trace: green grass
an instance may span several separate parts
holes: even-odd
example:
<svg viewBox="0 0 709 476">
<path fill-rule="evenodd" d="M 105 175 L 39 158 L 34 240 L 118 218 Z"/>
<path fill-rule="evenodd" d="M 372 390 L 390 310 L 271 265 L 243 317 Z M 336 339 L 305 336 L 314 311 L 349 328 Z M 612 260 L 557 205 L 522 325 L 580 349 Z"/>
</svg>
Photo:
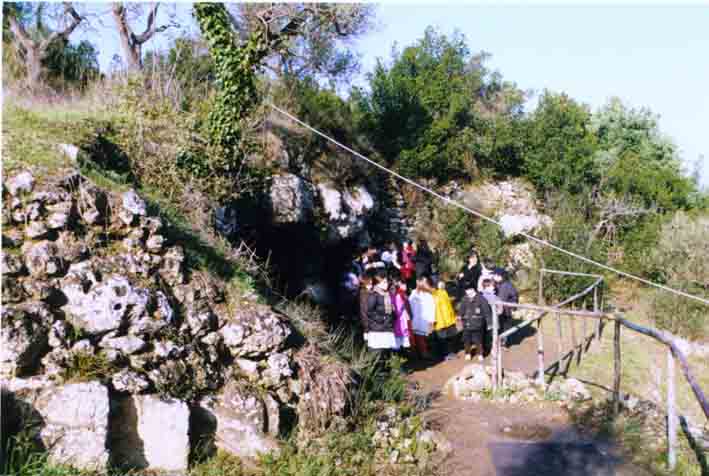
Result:
<svg viewBox="0 0 709 476">
<path fill-rule="evenodd" d="M 643 399 L 656 401 L 663 408 L 667 393 L 666 382 L 667 351 L 665 346 L 648 337 L 636 333 L 623 327 L 621 333 L 621 392 Z M 592 422 L 581 417 L 580 427 L 593 428 L 600 434 L 617 439 L 635 461 L 661 474 L 666 474 L 666 437 L 663 430 L 656 427 L 651 432 L 646 425 L 661 424 L 664 428 L 664 422 L 640 422 L 636 416 L 624 415 L 614 421 L 608 412 L 605 421 Z M 579 367 L 574 357 L 568 376 L 584 381 L 596 401 L 603 402 L 610 398 L 614 372 L 613 324 L 606 324 L 600 344 L 594 341 L 590 353 L 584 354 Z M 697 424 L 706 421 L 702 411 L 682 373 L 677 362 L 675 366 L 676 384 L 676 405 L 680 414 L 688 416 Z M 678 469 L 674 474 L 693 476 L 701 474 L 696 456 L 692 451 L 684 434 L 680 431 L 679 438 Z M 705 393 L 709 392 L 709 363 L 706 359 L 689 358 L 690 368 Z M 653 327 L 644 314 L 643 302 L 625 317 L 641 325 Z M 638 294 L 635 299 L 642 300 L 643 294 Z"/>
</svg>

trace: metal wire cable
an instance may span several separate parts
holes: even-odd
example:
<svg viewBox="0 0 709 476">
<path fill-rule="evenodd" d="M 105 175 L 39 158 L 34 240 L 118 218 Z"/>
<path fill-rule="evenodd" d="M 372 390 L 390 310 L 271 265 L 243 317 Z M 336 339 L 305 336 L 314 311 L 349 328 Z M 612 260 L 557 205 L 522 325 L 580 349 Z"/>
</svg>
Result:
<svg viewBox="0 0 709 476">
<path fill-rule="evenodd" d="M 502 227 L 500 222 L 462 204 L 440 194 L 370 159 L 311 126 L 284 110 L 268 102 L 271 108 L 302 126 L 370 164 L 391 175 L 445 202 L 493 224 Z M 648 280 L 643 278 L 609 266 L 586 257 L 564 249 L 554 244 L 521 231 L 519 234 L 532 241 L 603 269 L 671 293 L 709 305 L 709 300 L 675 289 Z"/>
</svg>

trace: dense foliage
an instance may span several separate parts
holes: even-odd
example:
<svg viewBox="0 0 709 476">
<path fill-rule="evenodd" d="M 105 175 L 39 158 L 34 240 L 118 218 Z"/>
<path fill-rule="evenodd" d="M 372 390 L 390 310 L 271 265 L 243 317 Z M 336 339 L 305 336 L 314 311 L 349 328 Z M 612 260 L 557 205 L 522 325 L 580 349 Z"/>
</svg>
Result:
<svg viewBox="0 0 709 476">
<path fill-rule="evenodd" d="M 370 92 L 356 91 L 354 96 L 363 112 L 360 126 L 371 138 L 376 148 L 390 164 L 395 164 L 405 174 L 416 177 L 434 178 L 441 182 L 460 177 L 473 177 L 477 167 L 483 167 L 502 172 L 513 172 L 517 171 L 521 144 L 518 137 L 520 129 L 517 119 L 521 116 L 523 94 L 511 84 L 502 81 L 499 75 L 492 74 L 484 67 L 485 55 L 472 56 L 464 36 L 457 33 L 450 38 L 429 27 L 419 42 L 399 52 L 394 50 L 391 66 L 380 60 L 370 78 Z"/>
</svg>

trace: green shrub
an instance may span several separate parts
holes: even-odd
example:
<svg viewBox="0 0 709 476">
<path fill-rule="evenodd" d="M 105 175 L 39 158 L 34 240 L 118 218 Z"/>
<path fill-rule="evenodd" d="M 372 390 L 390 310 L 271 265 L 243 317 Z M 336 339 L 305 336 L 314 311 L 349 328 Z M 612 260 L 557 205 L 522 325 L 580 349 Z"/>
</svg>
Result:
<svg viewBox="0 0 709 476">
<path fill-rule="evenodd" d="M 659 242 L 651 250 L 647 250 L 649 267 L 654 270 L 657 279 L 671 287 L 705 298 L 709 298 L 709 231 L 709 216 L 691 216 L 683 212 L 677 212 L 671 220 L 661 226 Z M 709 336 L 709 321 L 707 317 L 707 306 L 698 302 L 662 291 L 658 291 L 653 294 L 651 314 L 658 326 L 694 339 Z"/>
</svg>

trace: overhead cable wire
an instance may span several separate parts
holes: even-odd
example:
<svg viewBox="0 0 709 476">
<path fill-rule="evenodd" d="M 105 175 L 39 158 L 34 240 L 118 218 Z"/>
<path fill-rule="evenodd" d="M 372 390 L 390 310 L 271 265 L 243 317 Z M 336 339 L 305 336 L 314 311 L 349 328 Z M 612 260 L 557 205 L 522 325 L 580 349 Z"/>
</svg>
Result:
<svg viewBox="0 0 709 476">
<path fill-rule="evenodd" d="M 462 204 L 440 194 L 435 191 L 384 166 L 354 150 L 297 118 L 288 112 L 268 102 L 271 108 L 300 125 L 377 168 L 445 202 L 493 224 L 502 227 L 500 222 Z M 518 233 L 530 240 L 605 270 L 668 292 L 709 305 L 709 299 L 702 298 L 643 278 L 596 261 L 579 254 L 566 250 L 554 244 L 524 232 Z"/>
</svg>

